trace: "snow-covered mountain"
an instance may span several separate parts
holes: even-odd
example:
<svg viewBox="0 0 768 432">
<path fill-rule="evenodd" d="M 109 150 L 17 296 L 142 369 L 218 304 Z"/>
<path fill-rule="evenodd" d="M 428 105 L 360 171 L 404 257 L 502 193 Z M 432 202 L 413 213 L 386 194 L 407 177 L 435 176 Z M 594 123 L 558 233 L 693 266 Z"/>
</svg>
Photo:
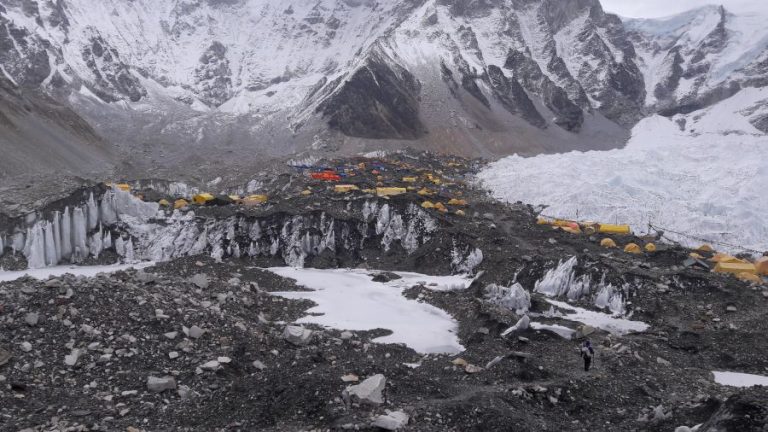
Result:
<svg viewBox="0 0 768 432">
<path fill-rule="evenodd" d="M 766 42 L 758 37 L 763 31 L 752 17 L 735 17 L 718 8 L 706 8 L 665 20 L 625 21 L 604 12 L 598 0 L 319 0 L 311 2 L 260 0 L 0 0 L 0 77 L 26 91 L 41 91 L 72 108 L 118 149 L 122 159 L 135 166 L 188 165 L 214 159 L 226 165 L 306 151 L 352 152 L 410 146 L 476 156 L 497 156 L 614 148 L 627 142 L 630 128 L 649 113 L 687 112 L 732 95 L 735 88 L 766 85 Z"/>
<path fill-rule="evenodd" d="M 755 14 L 738 16 L 730 13 L 722 7 L 708 6 L 668 18 L 653 20 L 624 20 L 639 57 L 638 63 L 644 74 L 646 86 L 646 105 L 665 115 L 685 114 L 707 107 L 732 96 L 743 88 L 768 86 L 768 28 L 765 24 L 766 16 Z M 768 115 L 763 112 L 751 118 L 754 125 L 764 132 L 768 132 Z"/>
</svg>

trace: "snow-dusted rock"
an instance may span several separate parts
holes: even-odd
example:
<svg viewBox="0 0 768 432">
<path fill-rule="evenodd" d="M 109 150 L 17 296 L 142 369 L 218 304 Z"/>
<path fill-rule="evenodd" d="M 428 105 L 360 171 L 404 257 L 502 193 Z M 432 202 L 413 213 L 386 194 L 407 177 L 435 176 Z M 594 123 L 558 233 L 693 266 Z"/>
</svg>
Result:
<svg viewBox="0 0 768 432">
<path fill-rule="evenodd" d="M 407 425 L 409 421 L 409 416 L 401 410 L 394 411 L 386 410 L 386 414 L 380 415 L 374 419 L 371 425 L 378 428 L 390 431 L 395 431 L 401 429 Z"/>
<path fill-rule="evenodd" d="M 294 345 L 301 346 L 309 344 L 311 340 L 313 332 L 301 326 L 286 326 L 286 327 L 283 333 L 283 338 L 290 343 Z"/>
<path fill-rule="evenodd" d="M 368 378 L 359 384 L 347 387 L 344 391 L 344 394 L 353 401 L 364 403 L 380 404 L 384 403 L 383 392 L 386 385 L 386 380 L 385 376 L 381 374 L 377 374 Z"/>
</svg>

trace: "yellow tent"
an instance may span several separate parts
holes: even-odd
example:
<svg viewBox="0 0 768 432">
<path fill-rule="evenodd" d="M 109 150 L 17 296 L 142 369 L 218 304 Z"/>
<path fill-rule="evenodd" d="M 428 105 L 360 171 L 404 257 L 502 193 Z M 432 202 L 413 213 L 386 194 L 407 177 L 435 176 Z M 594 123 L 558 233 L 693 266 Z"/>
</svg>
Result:
<svg viewBox="0 0 768 432">
<path fill-rule="evenodd" d="M 200 205 L 205 204 L 205 203 L 214 199 L 214 196 L 209 193 L 200 193 L 202 194 L 198 194 L 193 197 L 193 202 L 196 204 Z"/>
<path fill-rule="evenodd" d="M 465 212 L 462 210 L 460 209 L 455 212 L 455 214 L 458 216 L 465 216 Z"/>
<path fill-rule="evenodd" d="M 755 265 L 751 263 L 720 262 L 718 262 L 714 269 L 715 272 L 722 273 L 738 274 L 741 273 L 756 274 L 757 272 Z"/>
<path fill-rule="evenodd" d="M 695 249 L 699 252 L 710 253 L 714 251 L 714 250 L 711 246 L 707 244 L 704 244 L 699 247 L 700 248 Z"/>
<path fill-rule="evenodd" d="M 435 209 L 437 209 L 439 211 L 444 213 L 448 211 L 448 210 L 443 203 L 439 202 L 435 204 Z"/>
<path fill-rule="evenodd" d="M 768 257 L 761 257 L 755 262 L 755 266 L 758 273 L 759 274 L 768 276 Z"/>
<path fill-rule="evenodd" d="M 430 196 L 434 195 L 434 192 L 426 188 L 423 188 L 417 192 L 418 195 L 423 196 Z"/>
<path fill-rule="evenodd" d="M 301 193 L 301 195 L 306 196 L 308 196 L 312 194 L 312 191 L 308 190 L 303 190 Z"/>
<path fill-rule="evenodd" d="M 600 233 L 613 234 L 628 235 L 632 232 L 629 225 L 618 225 L 604 224 L 600 224 L 598 230 Z"/>
<path fill-rule="evenodd" d="M 642 252 L 641 248 L 636 244 L 634 243 L 630 243 L 624 247 L 624 252 L 634 254 L 641 254 Z"/>
<path fill-rule="evenodd" d="M 337 193 L 350 193 L 348 192 L 359 190 L 358 186 L 352 185 L 336 185 L 333 190 Z"/>
<path fill-rule="evenodd" d="M 580 229 L 577 224 L 576 226 L 568 226 L 560 227 L 560 229 L 566 232 L 573 234 L 581 234 L 581 229 Z"/>
<path fill-rule="evenodd" d="M 229 198 L 234 202 L 240 202 L 242 198 L 238 195 L 228 195 L 228 199 Z"/>
<path fill-rule="evenodd" d="M 761 277 L 757 275 L 746 272 L 742 272 L 737 274 L 737 278 L 740 280 L 747 282 L 762 283 L 763 281 Z"/>
<path fill-rule="evenodd" d="M 157 203 L 161 206 L 165 207 L 169 207 L 170 206 L 170 202 L 169 201 L 165 199 L 162 199 Z"/>
<path fill-rule="evenodd" d="M 462 200 L 453 198 L 447 203 L 450 205 L 461 206 L 465 206 L 467 205 L 467 201 L 462 199 L 460 199 Z"/>
<path fill-rule="evenodd" d="M 655 244 L 653 243 L 649 243 L 645 245 L 645 251 L 648 252 L 656 252 L 657 248 Z"/>
<path fill-rule="evenodd" d="M 403 188 L 395 187 L 378 187 L 376 190 L 377 195 L 381 197 L 390 196 L 395 196 L 407 193 L 407 189 Z"/>
<path fill-rule="evenodd" d="M 267 195 L 251 195 L 246 197 L 241 201 L 243 205 L 249 206 L 253 206 L 265 203 L 269 200 Z"/>
<path fill-rule="evenodd" d="M 187 200 L 183 199 L 179 199 L 174 202 L 174 209 L 180 209 L 188 206 L 189 204 L 189 202 Z"/>
<path fill-rule="evenodd" d="M 717 263 L 747 263 L 747 261 L 722 253 L 716 253 L 710 260 Z"/>
<path fill-rule="evenodd" d="M 416 177 L 403 177 L 402 180 L 403 182 L 408 183 L 413 183 L 417 182 L 418 178 Z"/>
<path fill-rule="evenodd" d="M 613 240 L 609 238 L 605 238 L 601 241 L 600 245 L 603 247 L 608 248 L 615 248 L 618 246 L 617 245 L 614 240 Z"/>
<path fill-rule="evenodd" d="M 433 203 L 429 201 L 426 201 L 421 204 L 422 209 L 423 208 L 428 209 L 434 209 L 435 207 L 434 203 Z"/>
</svg>

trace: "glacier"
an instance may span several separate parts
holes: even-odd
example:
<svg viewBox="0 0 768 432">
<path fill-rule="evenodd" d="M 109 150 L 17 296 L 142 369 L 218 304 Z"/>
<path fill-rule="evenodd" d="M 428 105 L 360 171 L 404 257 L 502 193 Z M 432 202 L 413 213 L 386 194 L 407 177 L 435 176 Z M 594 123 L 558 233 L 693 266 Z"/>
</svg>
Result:
<svg viewBox="0 0 768 432">
<path fill-rule="evenodd" d="M 743 108 L 768 102 L 768 89 L 749 88 L 707 109 L 671 118 L 656 116 L 641 121 L 633 130 L 632 138 L 625 148 L 608 151 L 575 152 L 526 158 L 515 155 L 490 164 L 477 177 L 497 198 L 510 202 L 520 201 L 547 206 L 544 214 L 568 219 L 630 224 L 635 233 L 648 233 L 650 224 L 666 231 L 665 238 L 689 246 L 696 246 L 707 240 L 726 252 L 745 249 L 768 251 L 768 201 L 764 187 L 768 182 L 768 137 L 750 123 L 749 111 Z"/>
</svg>

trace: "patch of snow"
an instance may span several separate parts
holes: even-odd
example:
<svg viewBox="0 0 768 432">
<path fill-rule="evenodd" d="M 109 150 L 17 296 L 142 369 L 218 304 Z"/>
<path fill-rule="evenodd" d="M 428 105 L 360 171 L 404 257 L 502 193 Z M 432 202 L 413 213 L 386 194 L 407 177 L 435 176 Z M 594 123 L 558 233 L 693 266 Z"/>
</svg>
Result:
<svg viewBox="0 0 768 432">
<path fill-rule="evenodd" d="M 617 335 L 623 335 L 635 332 L 643 332 L 651 326 L 643 322 L 626 319 L 600 312 L 591 311 L 563 302 L 547 299 L 550 304 L 564 311 L 563 319 L 578 322 L 607 331 L 612 334 Z"/>
<path fill-rule="evenodd" d="M 309 299 L 318 304 L 307 311 L 310 315 L 301 318 L 297 323 L 311 323 L 342 330 L 362 331 L 378 329 L 391 330 L 392 334 L 374 339 L 377 343 L 402 343 L 420 353 L 441 353 L 454 354 L 464 350 L 457 337 L 458 323 L 447 313 L 431 305 L 408 299 L 402 295 L 404 288 L 376 282 L 364 271 L 339 269 L 325 270 L 282 267 L 266 269 L 278 275 L 296 280 L 298 284 L 314 290 L 309 292 L 278 292 L 273 294 L 281 297 L 295 299 Z M 422 274 L 422 280 L 430 277 Z"/>
<path fill-rule="evenodd" d="M 530 327 L 535 330 L 541 330 L 550 331 L 566 339 L 571 339 L 576 331 L 570 328 L 564 326 L 553 324 L 545 324 L 537 322 L 531 322 Z"/>
<path fill-rule="evenodd" d="M 155 265 L 155 262 L 144 262 L 135 264 L 122 264 L 95 266 L 59 266 L 28 270 L 0 272 L 0 282 L 7 282 L 16 280 L 26 276 L 41 280 L 45 280 L 54 277 L 58 277 L 67 274 L 71 274 L 77 276 L 93 277 L 100 273 L 112 273 L 132 269 L 143 269 Z"/>
<path fill-rule="evenodd" d="M 401 279 L 393 280 L 385 284 L 399 288 L 407 289 L 419 284 L 423 284 L 427 288 L 433 291 L 454 291 L 467 289 L 475 279 L 468 275 L 463 274 L 448 276 L 433 276 L 410 272 L 392 272 L 402 277 Z"/>
<path fill-rule="evenodd" d="M 718 371 L 713 371 L 715 382 L 722 385 L 745 388 L 755 386 L 768 386 L 768 376 L 764 376 L 742 373 Z"/>
</svg>

